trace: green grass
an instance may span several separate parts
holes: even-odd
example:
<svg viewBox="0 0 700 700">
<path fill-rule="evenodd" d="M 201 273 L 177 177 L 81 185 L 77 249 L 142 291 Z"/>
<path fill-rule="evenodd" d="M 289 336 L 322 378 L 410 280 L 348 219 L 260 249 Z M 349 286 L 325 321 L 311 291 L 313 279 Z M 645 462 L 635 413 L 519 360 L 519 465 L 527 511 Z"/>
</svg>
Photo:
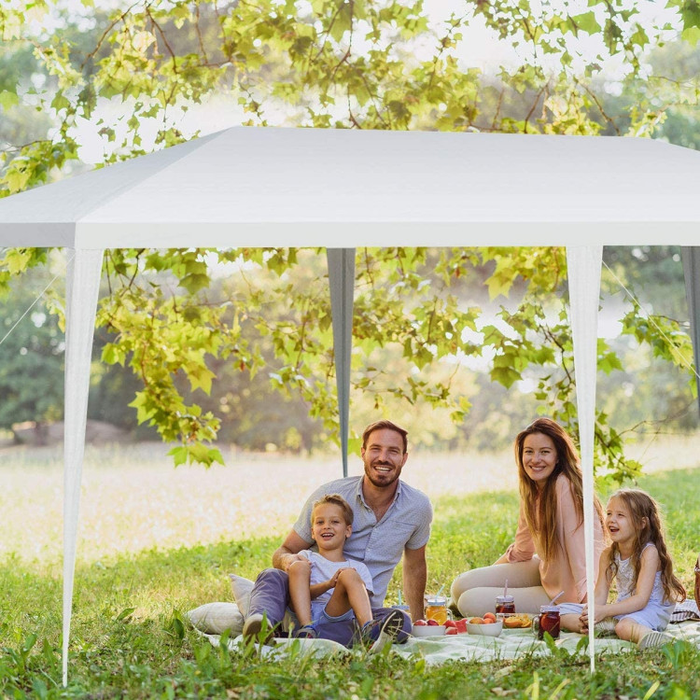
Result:
<svg viewBox="0 0 700 700">
<path fill-rule="evenodd" d="M 267 662 L 254 653 L 236 653 L 214 649 L 183 624 L 183 612 L 206 602 L 232 599 L 226 573 L 233 571 L 251 578 L 267 564 L 280 539 L 276 532 L 270 536 L 174 548 L 156 548 L 81 561 L 77 567 L 71 647 L 70 682 L 67 689 L 60 688 L 61 579 L 58 561 L 7 555 L 0 561 L 0 691 L 3 697 L 137 698 L 210 697 L 233 698 L 547 698 L 692 698 L 700 696 L 696 669 L 700 667 L 700 651 L 682 643 L 663 650 L 597 658 L 597 673 L 590 675 L 588 657 L 559 651 L 551 658 L 524 657 L 516 662 L 480 663 L 450 663 L 434 668 L 418 659 L 408 661 L 392 656 L 367 657 L 358 651 L 348 659 L 311 662 L 295 658 Z M 518 496 L 512 491 L 435 498 L 435 523 L 429 549 L 429 590 L 434 590 L 468 567 L 491 564 L 509 542 L 516 525 Z M 639 483 L 663 503 L 676 567 L 685 585 L 692 587 L 692 567 L 699 547 L 700 517 L 700 481 L 697 470 L 676 470 L 649 475 Z M 390 601 L 395 601 L 400 579 L 398 571 L 389 590 Z"/>
</svg>

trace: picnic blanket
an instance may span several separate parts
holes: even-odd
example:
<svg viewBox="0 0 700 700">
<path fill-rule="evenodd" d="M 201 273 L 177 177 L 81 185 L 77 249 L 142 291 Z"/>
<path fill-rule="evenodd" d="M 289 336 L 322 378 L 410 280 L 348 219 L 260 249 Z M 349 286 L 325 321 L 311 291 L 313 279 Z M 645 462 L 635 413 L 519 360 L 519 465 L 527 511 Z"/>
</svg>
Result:
<svg viewBox="0 0 700 700">
<path fill-rule="evenodd" d="M 491 637 L 462 634 L 448 636 L 411 638 L 405 644 L 393 644 L 390 652 L 407 659 L 422 657 L 427 664 L 440 664 L 449 661 L 475 661 L 512 660 L 528 654 L 539 656 L 552 654 L 545 642 L 536 639 L 531 629 L 509 629 L 503 631 L 499 637 Z M 331 640 L 317 639 L 275 639 L 275 646 L 265 646 L 260 649 L 264 657 L 273 658 L 278 655 L 299 656 L 311 655 L 317 658 L 348 655 L 354 652 Z M 686 621 L 668 626 L 666 632 L 675 638 L 684 640 L 700 647 L 700 621 Z M 596 654 L 619 653 L 635 649 L 637 645 L 612 637 L 596 637 Z M 563 632 L 555 643 L 556 647 L 575 652 L 584 635 Z M 239 650 L 243 644 L 242 636 L 227 640 L 230 650 Z M 220 645 L 219 635 L 204 635 L 215 647 Z"/>
<path fill-rule="evenodd" d="M 552 653 L 544 641 L 538 641 L 533 634 L 532 628 L 524 629 L 504 629 L 499 637 L 490 637 L 465 634 L 430 637 L 412 637 L 404 644 L 392 644 L 391 652 L 405 658 L 423 658 L 427 664 L 437 664 L 452 660 L 487 661 L 498 659 L 512 660 L 525 655 L 547 655 Z M 227 629 L 235 631 L 226 643 L 231 650 L 239 650 L 244 643 L 240 634 L 243 624 L 243 617 L 236 603 L 210 603 L 189 612 L 188 617 L 195 628 L 214 646 L 220 646 L 221 636 L 217 633 Z M 320 658 L 336 655 L 345 655 L 355 653 L 332 640 L 276 638 L 274 646 L 263 646 L 260 651 L 266 658 L 278 655 L 310 655 Z M 689 599 L 677 604 L 665 633 L 677 638 L 687 641 L 700 648 L 700 613 L 695 600 Z M 635 649 L 637 645 L 619 639 L 614 636 L 596 637 L 596 654 L 619 653 Z M 556 647 L 574 653 L 585 636 L 579 634 L 563 632 L 555 643 Z M 239 604 L 247 605 L 242 592 L 248 593 L 253 583 L 231 574 L 234 585 L 234 594 Z"/>
</svg>

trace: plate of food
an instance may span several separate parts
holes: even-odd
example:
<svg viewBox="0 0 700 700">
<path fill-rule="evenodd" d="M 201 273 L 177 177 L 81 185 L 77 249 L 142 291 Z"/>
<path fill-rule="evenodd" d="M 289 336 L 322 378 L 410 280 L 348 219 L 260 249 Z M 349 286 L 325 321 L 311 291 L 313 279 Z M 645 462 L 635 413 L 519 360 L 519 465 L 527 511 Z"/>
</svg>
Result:
<svg viewBox="0 0 700 700">
<path fill-rule="evenodd" d="M 435 620 L 429 620 L 419 619 L 413 623 L 412 635 L 416 637 L 443 636 L 445 635 L 446 629 L 446 625 L 439 625 Z"/>
<path fill-rule="evenodd" d="M 490 636 L 496 637 L 500 635 L 503 628 L 503 621 L 497 620 L 495 614 L 488 612 L 481 616 L 476 616 L 467 619 L 466 628 L 468 633 L 473 635 Z"/>
<path fill-rule="evenodd" d="M 520 629 L 532 627 L 532 622 L 533 616 L 526 613 L 510 613 L 502 616 L 503 626 L 507 629 Z"/>
</svg>

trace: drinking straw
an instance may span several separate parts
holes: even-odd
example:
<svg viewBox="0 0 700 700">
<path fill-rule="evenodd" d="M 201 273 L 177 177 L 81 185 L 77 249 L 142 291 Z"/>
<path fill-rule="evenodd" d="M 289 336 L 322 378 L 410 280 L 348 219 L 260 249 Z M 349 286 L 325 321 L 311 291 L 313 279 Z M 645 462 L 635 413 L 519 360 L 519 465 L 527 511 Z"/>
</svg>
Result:
<svg viewBox="0 0 700 700">
<path fill-rule="evenodd" d="M 507 596 L 508 590 L 508 579 L 506 579 L 505 582 L 504 593 L 504 597 Z"/>
<path fill-rule="evenodd" d="M 563 590 L 562 590 L 551 599 L 549 605 L 554 605 L 555 601 L 561 597 L 563 595 L 565 591 Z"/>
</svg>

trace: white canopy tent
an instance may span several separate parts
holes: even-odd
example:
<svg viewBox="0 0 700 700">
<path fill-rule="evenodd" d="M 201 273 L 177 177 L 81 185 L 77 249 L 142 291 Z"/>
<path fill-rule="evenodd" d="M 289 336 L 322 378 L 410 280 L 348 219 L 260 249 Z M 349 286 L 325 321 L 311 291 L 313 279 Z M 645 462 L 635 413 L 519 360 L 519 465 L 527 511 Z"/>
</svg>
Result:
<svg viewBox="0 0 700 700">
<path fill-rule="evenodd" d="M 343 452 L 346 457 L 354 263 L 354 248 L 361 246 L 567 246 L 584 489 L 587 542 L 592 543 L 593 503 L 593 442 L 598 298 L 603 245 L 677 244 L 688 247 L 700 244 L 700 209 L 696 205 L 700 173 L 700 153 L 656 141 L 598 137 L 255 128 L 232 128 L 188 143 L 0 200 L 0 244 L 6 246 L 63 246 L 75 250 L 68 273 L 65 414 L 64 587 L 63 679 L 66 684 L 78 512 L 92 339 L 103 249 L 123 247 L 235 247 L 314 246 L 327 247 L 332 295 Z M 593 601 L 593 559 L 590 545 L 587 552 L 588 598 Z"/>
</svg>

